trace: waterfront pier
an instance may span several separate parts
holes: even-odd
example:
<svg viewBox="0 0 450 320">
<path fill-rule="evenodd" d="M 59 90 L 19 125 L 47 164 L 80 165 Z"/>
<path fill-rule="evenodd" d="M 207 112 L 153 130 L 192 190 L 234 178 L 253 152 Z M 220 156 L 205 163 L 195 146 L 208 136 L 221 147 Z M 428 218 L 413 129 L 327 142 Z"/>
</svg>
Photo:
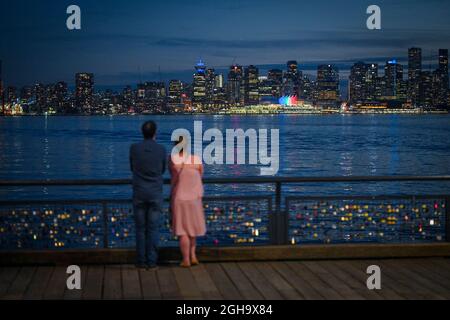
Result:
<svg viewBox="0 0 450 320">
<path fill-rule="evenodd" d="M 362 185 L 370 183 L 444 183 L 450 181 L 450 176 L 385 176 L 379 177 L 293 177 L 213 178 L 205 179 L 205 184 L 220 185 L 267 185 L 267 191 L 253 195 L 236 195 L 211 196 L 204 199 L 209 235 L 201 240 L 199 255 L 202 265 L 188 269 L 180 269 L 176 263 L 179 259 L 176 240 L 170 235 L 167 205 L 164 209 L 161 222 L 161 265 L 158 271 L 137 270 L 134 266 L 134 227 L 130 200 L 110 199 L 6 200 L 0 201 L 0 299 L 281 299 L 450 299 L 450 194 L 426 195 L 391 195 L 374 195 L 304 196 L 287 190 L 288 185 L 315 183 L 319 184 L 354 183 Z M 0 188 L 72 187 L 77 186 L 92 188 L 103 186 L 130 185 L 130 180 L 57 181 L 1 181 Z M 66 268 L 70 265 L 80 265 L 82 272 L 83 291 L 71 291 L 66 288 Z M 370 264 L 381 267 L 383 290 L 369 291 L 366 286 L 367 268 Z"/>
</svg>

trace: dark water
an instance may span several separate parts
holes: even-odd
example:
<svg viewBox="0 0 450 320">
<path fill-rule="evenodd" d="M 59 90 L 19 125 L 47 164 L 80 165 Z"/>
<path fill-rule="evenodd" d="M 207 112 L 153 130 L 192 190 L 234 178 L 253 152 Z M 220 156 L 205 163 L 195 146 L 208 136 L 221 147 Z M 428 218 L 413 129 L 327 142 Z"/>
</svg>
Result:
<svg viewBox="0 0 450 320">
<path fill-rule="evenodd" d="M 140 126 L 146 119 L 154 119 L 159 125 L 158 140 L 170 150 L 172 145 L 170 138 L 173 130 L 179 128 L 193 129 L 193 121 L 203 121 L 203 129 L 216 128 L 222 130 L 240 128 L 245 129 L 280 129 L 280 163 L 279 176 L 340 176 L 363 175 L 441 175 L 450 174 L 450 115 L 426 115 L 420 116 L 406 115 L 346 116 L 340 115 L 320 116 L 277 115 L 273 116 L 154 116 L 82 117 L 38 117 L 0 118 L 0 180 L 32 179 L 99 179 L 130 178 L 128 152 L 130 144 L 140 140 Z M 288 186 L 285 191 L 303 194 L 419 194 L 448 193 L 450 183 L 411 183 L 355 184 L 311 184 Z M 71 188 L 52 187 L 48 188 L 1 188 L 0 195 L 2 200 L 33 198 L 38 199 L 65 198 L 127 198 L 131 195 L 128 187 L 103 187 Z M 230 166 L 206 166 L 206 177 L 239 177 L 260 175 L 260 166 L 236 165 Z M 273 186 L 207 186 L 207 194 L 225 193 L 262 193 L 273 190 Z"/>
</svg>

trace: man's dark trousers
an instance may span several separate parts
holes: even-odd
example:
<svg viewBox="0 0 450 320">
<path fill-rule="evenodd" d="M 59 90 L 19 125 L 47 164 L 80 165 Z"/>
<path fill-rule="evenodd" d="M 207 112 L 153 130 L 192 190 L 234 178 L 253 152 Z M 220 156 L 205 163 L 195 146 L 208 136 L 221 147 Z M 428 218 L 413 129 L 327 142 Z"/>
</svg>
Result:
<svg viewBox="0 0 450 320">
<path fill-rule="evenodd" d="M 133 206 L 136 225 L 136 241 L 137 261 L 138 265 L 143 265 L 156 266 L 158 259 L 159 230 L 161 211 L 161 201 L 155 200 L 144 201 L 142 200 L 134 200 Z"/>
</svg>

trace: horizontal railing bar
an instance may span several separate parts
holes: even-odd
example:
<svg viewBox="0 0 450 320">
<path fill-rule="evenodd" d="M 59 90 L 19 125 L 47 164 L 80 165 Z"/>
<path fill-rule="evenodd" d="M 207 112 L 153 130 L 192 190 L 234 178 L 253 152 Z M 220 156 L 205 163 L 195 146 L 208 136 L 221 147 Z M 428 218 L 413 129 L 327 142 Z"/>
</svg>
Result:
<svg viewBox="0 0 450 320">
<path fill-rule="evenodd" d="M 78 204 L 91 205 L 95 204 L 102 205 L 103 203 L 110 204 L 127 204 L 132 203 L 132 199 L 96 199 L 74 200 L 68 200 L 66 199 L 60 200 L 54 199 L 56 200 L 22 200 L 0 201 L 0 206 L 28 205 L 74 205 Z M 263 195 L 259 196 L 210 196 L 202 198 L 205 201 L 228 201 L 251 200 L 265 200 L 270 201 L 272 200 L 270 195 Z M 167 203 L 170 199 L 167 198 L 163 200 Z"/>
<path fill-rule="evenodd" d="M 287 201 L 292 200 L 398 200 L 402 199 L 406 200 L 423 199 L 440 199 L 445 200 L 446 197 L 449 197 L 449 195 L 442 194 L 438 195 L 405 195 L 383 195 L 369 196 L 371 195 L 363 196 L 354 196 L 350 195 L 348 196 L 344 195 L 334 196 L 288 196 L 285 198 Z"/>
<path fill-rule="evenodd" d="M 260 184 L 283 183 L 297 183 L 334 182 L 390 182 L 413 181 L 450 181 L 450 175 L 441 175 L 437 176 L 344 176 L 322 177 L 250 177 L 228 178 L 204 178 L 203 181 L 206 184 Z M 131 185 L 132 179 L 116 179 L 104 180 L 100 179 L 98 180 L 22 180 L 0 181 L 0 187 L 38 186 L 99 186 L 122 185 Z M 164 179 L 164 184 L 170 184 L 170 179 Z"/>
</svg>

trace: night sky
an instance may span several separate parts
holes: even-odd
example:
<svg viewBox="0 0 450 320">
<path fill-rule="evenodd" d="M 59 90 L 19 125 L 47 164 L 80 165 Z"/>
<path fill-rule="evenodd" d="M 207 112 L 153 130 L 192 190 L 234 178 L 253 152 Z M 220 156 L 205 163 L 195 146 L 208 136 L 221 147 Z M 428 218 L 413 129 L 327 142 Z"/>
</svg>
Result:
<svg viewBox="0 0 450 320">
<path fill-rule="evenodd" d="M 207 66 L 222 70 L 234 62 L 242 65 L 257 64 L 263 73 L 273 67 L 284 67 L 287 60 L 298 60 L 301 69 L 313 73 L 318 63 L 328 62 L 338 64 L 344 77 L 352 63 L 359 60 L 382 63 L 389 58 L 397 58 L 401 63 L 406 61 L 408 47 L 419 46 L 424 49 L 424 55 L 436 59 L 438 48 L 450 48 L 450 0 L 400 0 L 372 1 L 350 0 L 342 1 L 320 0 L 311 1 L 289 0 L 211 0 L 207 1 L 169 0 L 160 1 L 138 0 L 119 1 L 111 0 L 57 0 L 0 0 L 0 58 L 3 62 L 3 77 L 5 84 L 19 86 L 38 82 L 47 83 L 63 80 L 73 86 L 75 72 L 94 72 L 96 85 L 112 86 L 129 84 L 134 86 L 138 81 L 158 80 L 160 67 L 162 80 L 167 81 L 174 78 L 190 81 L 195 63 L 200 57 L 206 62 Z M 66 7 L 71 4 L 80 5 L 82 12 L 82 31 L 69 31 L 66 27 Z M 382 8 L 382 30 L 371 31 L 366 28 L 366 8 L 373 3 Z"/>
</svg>

